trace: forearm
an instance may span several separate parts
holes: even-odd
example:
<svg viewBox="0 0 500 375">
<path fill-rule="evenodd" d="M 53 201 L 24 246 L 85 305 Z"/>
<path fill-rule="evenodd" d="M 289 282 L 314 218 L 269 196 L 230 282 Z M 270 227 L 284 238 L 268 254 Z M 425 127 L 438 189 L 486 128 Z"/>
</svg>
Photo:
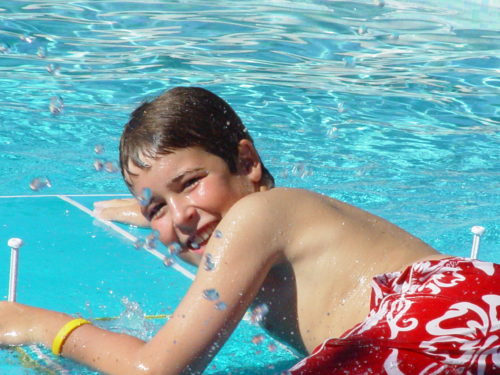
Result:
<svg viewBox="0 0 500 375">
<path fill-rule="evenodd" d="M 73 359 L 106 374 L 114 375 L 153 374 L 155 373 L 152 365 L 144 355 L 143 350 L 146 346 L 145 342 L 135 337 L 129 335 L 107 331 L 92 325 L 83 325 L 70 334 L 64 344 L 61 354 L 65 357 Z M 168 374 L 164 372 L 161 374 Z"/>
<path fill-rule="evenodd" d="M 150 225 L 149 221 L 143 216 L 140 206 L 136 199 L 131 198 L 127 199 L 119 199 L 97 202 L 94 203 L 94 215 L 102 219 L 116 221 L 128 224 L 130 224 L 142 227 L 149 227 Z"/>
<path fill-rule="evenodd" d="M 53 348 L 54 338 L 61 337 L 60 354 L 65 357 L 73 359 L 83 364 L 110 375 L 132 375 L 137 374 L 146 375 L 176 375 L 182 373 L 187 366 L 192 364 L 196 366 L 197 360 L 190 355 L 192 347 L 191 341 L 185 341 L 184 355 L 179 355 L 178 346 L 175 339 L 167 339 L 172 336 L 167 333 L 163 339 L 146 342 L 129 335 L 107 331 L 90 324 L 86 324 L 79 326 L 72 326 L 74 329 L 62 330 L 67 324 L 76 318 L 69 315 L 48 310 L 11 302 L 0 302 L 0 345 L 16 345 L 41 344 L 49 349 Z M 60 333 L 66 331 L 66 335 Z"/>
</svg>

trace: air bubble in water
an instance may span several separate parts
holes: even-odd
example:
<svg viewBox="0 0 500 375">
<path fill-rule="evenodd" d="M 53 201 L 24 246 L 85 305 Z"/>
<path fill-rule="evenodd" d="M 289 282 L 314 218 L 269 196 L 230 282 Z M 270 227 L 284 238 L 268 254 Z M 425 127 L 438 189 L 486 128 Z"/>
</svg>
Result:
<svg viewBox="0 0 500 375">
<path fill-rule="evenodd" d="M 48 188 L 52 187 L 51 183 L 49 179 L 45 177 L 38 177 L 36 178 L 35 178 L 31 181 L 29 186 L 31 190 L 36 191 L 38 191 L 44 188 Z"/>
<path fill-rule="evenodd" d="M 49 108 L 50 112 L 55 115 L 59 114 L 63 111 L 64 107 L 64 102 L 62 98 L 58 96 L 53 96 L 50 101 Z"/>
<path fill-rule="evenodd" d="M 216 309 L 219 310 L 223 311 L 224 310 L 227 308 L 227 304 L 221 301 L 220 301 L 216 303 L 215 306 Z"/>
<path fill-rule="evenodd" d="M 216 265 L 213 259 L 211 254 L 207 253 L 206 255 L 205 253 L 205 258 L 204 269 L 207 271 L 211 271 L 216 268 L 215 267 Z"/>
<path fill-rule="evenodd" d="M 253 323 L 258 323 L 262 322 L 264 318 L 267 314 L 269 311 L 268 305 L 264 303 L 257 306 L 251 311 L 250 321 Z"/>
<path fill-rule="evenodd" d="M 215 301 L 219 299 L 219 294 L 217 290 L 212 288 L 213 289 L 205 289 L 203 292 L 203 297 L 210 301 Z"/>
<path fill-rule="evenodd" d="M 152 193 L 150 188 L 143 188 L 141 193 L 137 198 L 137 199 L 142 207 L 147 206 L 150 202 L 152 197 Z"/>
</svg>

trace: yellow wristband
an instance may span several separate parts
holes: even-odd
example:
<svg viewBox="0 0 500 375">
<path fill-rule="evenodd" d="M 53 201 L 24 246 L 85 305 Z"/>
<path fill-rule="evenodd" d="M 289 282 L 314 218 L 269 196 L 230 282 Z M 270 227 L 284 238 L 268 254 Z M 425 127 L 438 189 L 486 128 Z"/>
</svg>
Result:
<svg viewBox="0 0 500 375">
<path fill-rule="evenodd" d="M 52 345 L 52 351 L 54 355 L 61 355 L 62 347 L 65 341 L 70 334 L 77 328 L 83 325 L 87 324 L 91 324 L 89 321 L 81 318 L 77 318 L 72 320 L 68 322 L 59 330 L 54 339 Z"/>
</svg>

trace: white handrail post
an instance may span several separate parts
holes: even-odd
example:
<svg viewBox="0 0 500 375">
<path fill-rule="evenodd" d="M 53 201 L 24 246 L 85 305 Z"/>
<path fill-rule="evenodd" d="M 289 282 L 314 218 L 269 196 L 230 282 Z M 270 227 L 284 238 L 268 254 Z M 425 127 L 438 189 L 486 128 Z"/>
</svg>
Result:
<svg viewBox="0 0 500 375">
<path fill-rule="evenodd" d="M 473 234 L 473 240 L 470 259 L 477 259 L 479 251 L 480 242 L 480 238 L 483 233 L 485 232 L 485 228 L 481 226 L 474 226 L 470 229 Z"/>
<path fill-rule="evenodd" d="M 8 245 L 11 249 L 10 275 L 9 280 L 9 284 L 8 301 L 15 302 L 17 293 L 18 264 L 19 249 L 23 244 L 22 239 L 18 238 L 12 238 L 8 240 Z"/>
</svg>

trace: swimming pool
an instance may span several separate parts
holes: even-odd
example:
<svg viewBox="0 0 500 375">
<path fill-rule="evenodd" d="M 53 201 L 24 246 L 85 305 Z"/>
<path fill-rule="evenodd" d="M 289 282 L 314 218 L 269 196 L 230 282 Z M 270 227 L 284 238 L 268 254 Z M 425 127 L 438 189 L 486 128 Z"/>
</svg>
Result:
<svg viewBox="0 0 500 375">
<path fill-rule="evenodd" d="M 101 225 L 76 205 L 58 196 L 65 196 L 89 209 L 95 200 L 128 192 L 118 173 L 94 166 L 117 161 L 117 140 L 130 112 L 138 103 L 176 85 L 198 85 L 211 89 L 234 106 L 252 133 L 267 165 L 280 185 L 310 188 L 361 207 L 399 224 L 443 252 L 463 256 L 470 253 L 472 224 L 485 226 L 479 259 L 500 262 L 499 219 L 500 42 L 499 7 L 498 1 L 257 1 L 208 3 L 199 1 L 29 1 L 4 1 L 0 6 L 0 87 L 2 91 L 0 125 L 0 239 L 6 244 L 9 237 L 22 237 L 19 301 L 93 317 L 124 315 L 136 302 L 147 315 L 169 314 L 190 282 L 187 277 L 144 252 L 135 251 L 133 244 L 114 229 Z M 208 372 L 244 374 L 277 372 L 297 356 L 283 348 L 269 350 L 270 337 L 261 347 L 250 342 L 260 331 L 246 322 Z M 0 353 L 2 373 L 41 373 L 41 368 L 28 370 L 20 364 L 16 353 Z M 8 248 L 0 256 L 0 296 L 7 295 Z M 137 323 L 142 333 L 155 330 L 136 316 L 118 326 L 132 330 Z M 34 192 L 28 186 L 37 177 L 49 178 L 51 186 Z M 146 235 L 142 229 L 119 226 L 136 237 Z M 84 370 L 62 361 L 62 365 L 77 374 Z M 253 367 L 247 367 L 247 358 L 252 358 Z"/>
</svg>

